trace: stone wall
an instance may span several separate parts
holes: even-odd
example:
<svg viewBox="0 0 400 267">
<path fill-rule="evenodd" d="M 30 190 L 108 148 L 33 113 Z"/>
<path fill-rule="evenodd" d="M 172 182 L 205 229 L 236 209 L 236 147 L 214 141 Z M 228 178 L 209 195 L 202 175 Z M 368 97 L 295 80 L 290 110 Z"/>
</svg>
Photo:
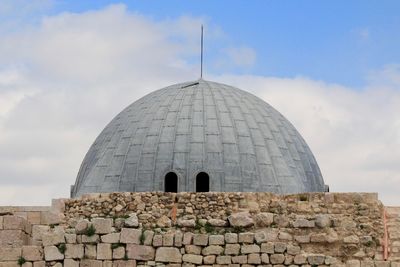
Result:
<svg viewBox="0 0 400 267">
<path fill-rule="evenodd" d="M 51 223 L 41 224 L 30 222 L 22 217 L 11 215 L 0 216 L 0 267 L 11 266 L 18 266 L 18 261 L 25 266 L 158 266 L 181 267 L 206 266 L 210 267 L 295 266 L 387 266 L 400 267 L 400 262 L 383 261 L 382 238 L 384 234 L 384 229 L 382 217 L 383 207 L 376 194 L 350 193 L 316 193 L 281 196 L 267 193 L 154 193 L 118 193 L 86 195 L 78 199 L 66 199 L 55 201 L 52 210 L 54 216 L 57 209 L 59 213 Z"/>
</svg>

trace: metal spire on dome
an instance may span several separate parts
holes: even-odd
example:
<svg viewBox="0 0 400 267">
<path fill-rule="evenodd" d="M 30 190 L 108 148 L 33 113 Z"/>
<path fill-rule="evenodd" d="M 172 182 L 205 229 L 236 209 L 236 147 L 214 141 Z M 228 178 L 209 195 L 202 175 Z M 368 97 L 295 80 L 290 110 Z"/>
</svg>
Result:
<svg viewBox="0 0 400 267">
<path fill-rule="evenodd" d="M 203 23 L 201 26 L 201 66 L 200 75 L 200 79 L 202 79 L 203 75 Z"/>
</svg>

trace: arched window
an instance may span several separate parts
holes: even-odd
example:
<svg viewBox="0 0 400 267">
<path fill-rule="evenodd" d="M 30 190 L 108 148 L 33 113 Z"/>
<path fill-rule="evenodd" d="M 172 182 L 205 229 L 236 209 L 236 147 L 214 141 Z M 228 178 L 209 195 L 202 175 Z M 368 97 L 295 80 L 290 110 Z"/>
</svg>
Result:
<svg viewBox="0 0 400 267">
<path fill-rule="evenodd" d="M 178 178 L 175 172 L 170 172 L 166 174 L 165 178 L 165 182 L 164 186 L 165 188 L 165 192 L 172 192 L 176 193 L 178 190 Z"/>
<path fill-rule="evenodd" d="M 208 192 L 210 191 L 209 180 L 209 176 L 208 174 L 204 172 L 201 172 L 197 174 L 196 179 L 196 192 Z"/>
</svg>

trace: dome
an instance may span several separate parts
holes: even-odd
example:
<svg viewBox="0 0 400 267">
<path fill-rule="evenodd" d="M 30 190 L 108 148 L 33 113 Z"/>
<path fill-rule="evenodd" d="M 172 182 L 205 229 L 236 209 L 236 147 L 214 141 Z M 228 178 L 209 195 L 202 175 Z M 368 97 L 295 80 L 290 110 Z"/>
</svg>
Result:
<svg viewBox="0 0 400 267">
<path fill-rule="evenodd" d="M 99 135 L 88 151 L 81 165 L 75 184 L 71 189 L 71 196 L 75 197 L 87 193 L 126 191 L 130 192 L 159 191 L 181 192 L 187 191 L 265 192 L 284 193 L 294 193 L 324 191 L 325 185 L 317 163 L 307 144 L 289 121 L 271 106 L 256 96 L 231 86 L 200 79 L 201 80 L 173 85 L 150 93 L 127 107 L 112 120 Z"/>
</svg>

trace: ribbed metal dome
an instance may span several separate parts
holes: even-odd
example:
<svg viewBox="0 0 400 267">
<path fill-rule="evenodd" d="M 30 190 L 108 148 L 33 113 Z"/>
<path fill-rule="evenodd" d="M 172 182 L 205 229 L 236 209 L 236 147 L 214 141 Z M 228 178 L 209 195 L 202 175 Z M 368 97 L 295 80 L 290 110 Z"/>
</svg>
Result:
<svg viewBox="0 0 400 267">
<path fill-rule="evenodd" d="M 207 176 L 210 191 L 229 191 L 290 193 L 324 191 L 324 183 L 321 173 L 313 155 L 306 143 L 290 122 L 268 104 L 252 94 L 227 85 L 203 80 L 169 86 L 149 94 L 130 105 L 114 118 L 97 138 L 84 159 L 71 192 L 72 197 L 79 196 L 85 193 L 125 191 L 164 191 L 166 187 L 166 174 L 172 172 L 176 174 L 177 191 L 196 191 L 196 176 L 201 172 Z"/>
</svg>

